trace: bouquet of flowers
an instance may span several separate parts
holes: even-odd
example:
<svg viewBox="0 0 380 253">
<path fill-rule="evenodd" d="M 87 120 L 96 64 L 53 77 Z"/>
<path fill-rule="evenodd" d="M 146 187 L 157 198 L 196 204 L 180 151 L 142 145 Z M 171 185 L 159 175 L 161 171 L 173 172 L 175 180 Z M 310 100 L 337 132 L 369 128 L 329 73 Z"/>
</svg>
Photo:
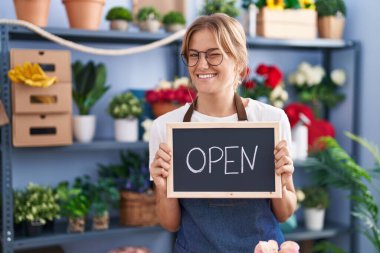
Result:
<svg viewBox="0 0 380 253">
<path fill-rule="evenodd" d="M 160 82 L 158 86 L 155 89 L 146 91 L 145 96 L 147 103 L 151 105 L 153 113 L 156 117 L 175 109 L 181 106 L 186 103 L 191 103 L 196 96 L 196 92 L 193 88 L 189 86 L 189 79 L 186 77 L 176 78 L 173 82 L 171 82 L 164 80 Z"/>
<path fill-rule="evenodd" d="M 315 5 L 314 0 L 257 0 L 256 4 L 258 8 L 266 7 L 270 9 L 280 10 L 287 9 L 310 9 L 315 10 Z M 246 2 L 248 1 L 244 1 L 242 2 Z"/>
<path fill-rule="evenodd" d="M 346 79 L 345 72 L 341 69 L 335 69 L 328 76 L 322 67 L 317 65 L 313 66 L 306 62 L 302 62 L 298 67 L 297 70 L 289 75 L 288 82 L 294 86 L 296 92 L 300 102 L 310 104 L 312 107 L 316 117 L 321 118 L 320 105 L 324 107 L 331 108 L 335 106 L 339 103 L 344 100 L 345 96 L 337 91 L 345 83 Z"/>
<path fill-rule="evenodd" d="M 249 77 L 251 72 L 250 68 L 247 71 L 247 80 L 243 82 L 241 89 L 241 93 L 243 97 L 247 97 L 267 103 L 269 103 L 276 107 L 283 108 L 284 104 L 288 99 L 288 93 L 284 90 L 283 75 L 279 68 L 273 65 L 273 66 L 262 64 L 260 64 L 257 68 L 255 73 L 256 75 L 250 79 Z"/>
<path fill-rule="evenodd" d="M 300 249 L 299 245 L 295 242 L 291 241 L 286 241 L 282 243 L 280 247 L 279 247 L 277 242 L 273 240 L 268 240 L 270 241 L 260 241 L 256 246 L 254 250 L 254 253 L 299 253 L 299 249 Z"/>
</svg>

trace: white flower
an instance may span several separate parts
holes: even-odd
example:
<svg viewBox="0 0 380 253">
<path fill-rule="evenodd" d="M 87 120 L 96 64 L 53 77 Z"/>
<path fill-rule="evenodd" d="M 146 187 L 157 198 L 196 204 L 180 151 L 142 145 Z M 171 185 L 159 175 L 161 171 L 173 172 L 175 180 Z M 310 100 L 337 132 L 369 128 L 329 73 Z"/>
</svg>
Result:
<svg viewBox="0 0 380 253">
<path fill-rule="evenodd" d="M 287 101 L 289 96 L 288 97 L 288 92 L 285 90 L 283 90 L 280 96 L 281 100 L 283 101 Z"/>
<path fill-rule="evenodd" d="M 304 74 L 300 72 L 296 72 L 294 77 L 295 81 L 295 84 L 298 86 L 303 86 L 306 81 L 306 78 Z"/>
<path fill-rule="evenodd" d="M 272 101 L 276 100 L 276 98 L 280 97 L 283 90 L 282 86 L 281 85 L 277 85 L 272 91 L 270 94 L 270 100 Z"/>
<path fill-rule="evenodd" d="M 281 108 L 285 105 L 284 104 L 281 100 L 277 100 L 273 102 L 273 106 L 280 108 Z"/>
<path fill-rule="evenodd" d="M 172 85 L 169 81 L 164 80 L 162 81 L 158 84 L 157 89 L 169 89 L 173 86 Z"/>
<path fill-rule="evenodd" d="M 344 71 L 345 70 L 339 69 L 337 69 L 332 71 L 330 76 L 332 80 L 336 85 L 341 86 L 345 83 L 346 79 L 346 75 Z"/>
<path fill-rule="evenodd" d="M 145 131 L 150 130 L 151 127 L 153 123 L 153 120 L 149 119 L 145 119 L 145 120 L 141 122 L 141 126 L 143 127 Z"/>
<path fill-rule="evenodd" d="M 303 62 L 299 64 L 298 69 L 301 72 L 305 73 L 305 74 L 310 72 L 312 71 L 312 67 L 309 63 L 305 62 Z"/>
<path fill-rule="evenodd" d="M 177 79 L 173 82 L 173 87 L 176 88 L 177 88 L 182 85 L 187 86 L 188 86 L 189 82 L 189 79 L 186 77 L 182 77 Z"/>
<path fill-rule="evenodd" d="M 150 132 L 148 131 L 146 132 L 144 132 L 143 137 L 142 135 L 143 141 L 148 142 L 149 142 L 150 134 Z"/>
<path fill-rule="evenodd" d="M 325 70 L 320 65 L 316 65 L 314 68 L 314 71 L 321 76 L 321 79 L 325 74 Z"/>
</svg>

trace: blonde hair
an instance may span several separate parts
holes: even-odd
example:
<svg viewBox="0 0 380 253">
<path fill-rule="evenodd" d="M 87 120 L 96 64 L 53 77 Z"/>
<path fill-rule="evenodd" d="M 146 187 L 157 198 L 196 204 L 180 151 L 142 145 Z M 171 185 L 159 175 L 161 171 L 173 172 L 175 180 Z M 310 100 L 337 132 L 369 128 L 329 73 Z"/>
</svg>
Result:
<svg viewBox="0 0 380 253">
<path fill-rule="evenodd" d="M 246 75 L 246 70 L 248 63 L 248 56 L 246 44 L 246 37 L 243 28 L 239 22 L 235 19 L 225 14 L 221 13 L 217 13 L 207 16 L 201 16 L 196 19 L 188 28 L 184 36 L 181 53 L 187 58 L 187 54 L 189 46 L 190 40 L 193 34 L 199 31 L 206 29 L 210 30 L 214 35 L 218 44 L 223 50 L 225 52 L 230 54 L 234 60 L 236 64 L 236 70 L 239 74 L 242 80 Z"/>
</svg>

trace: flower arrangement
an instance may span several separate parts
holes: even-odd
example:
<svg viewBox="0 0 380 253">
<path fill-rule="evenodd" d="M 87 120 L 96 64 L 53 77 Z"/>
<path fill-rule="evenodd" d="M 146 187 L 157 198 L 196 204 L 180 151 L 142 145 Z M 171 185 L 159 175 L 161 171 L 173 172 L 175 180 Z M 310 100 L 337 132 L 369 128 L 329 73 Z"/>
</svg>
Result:
<svg viewBox="0 0 380 253">
<path fill-rule="evenodd" d="M 279 68 L 273 65 L 273 66 L 261 64 L 256 68 L 256 76 L 243 82 L 241 89 L 242 96 L 269 103 L 276 107 L 283 108 L 284 104 L 288 99 L 288 93 L 284 90 L 283 75 Z M 247 76 L 250 77 L 251 70 L 247 68 Z"/>
<path fill-rule="evenodd" d="M 310 9 L 315 10 L 316 6 L 315 8 L 314 0 L 258 0 L 256 4 L 258 8 L 261 8 L 266 7 L 269 9 L 279 10 L 288 9 Z"/>
<path fill-rule="evenodd" d="M 294 87 L 298 97 L 301 102 L 311 104 L 315 115 L 317 118 L 321 118 L 321 105 L 328 108 L 332 108 L 345 99 L 345 96 L 337 91 L 345 83 L 346 79 L 345 72 L 341 69 L 334 69 L 328 76 L 324 70 L 320 65 L 313 66 L 306 62 L 302 62 L 298 67 L 297 70 L 289 75 L 288 82 Z"/>
<path fill-rule="evenodd" d="M 120 190 L 123 190 L 137 192 L 139 193 L 146 192 L 150 189 L 150 178 L 148 166 L 148 157 L 147 153 L 144 157 L 139 154 L 129 150 L 130 151 L 124 152 L 120 152 L 120 156 L 121 164 L 112 165 L 99 165 L 99 178 L 108 178 L 112 179 Z"/>
<path fill-rule="evenodd" d="M 16 66 L 8 71 L 8 76 L 11 80 L 12 82 L 17 83 L 23 83 L 23 84 L 31 87 L 44 88 L 50 87 L 52 85 L 57 82 L 57 77 L 51 77 L 47 76 L 40 66 L 40 65 L 36 63 L 24 62 L 24 64 L 19 66 Z"/>
<path fill-rule="evenodd" d="M 173 82 L 171 82 L 164 80 L 160 82 L 156 88 L 152 90 L 147 90 L 145 94 L 145 99 L 152 107 L 153 114 L 157 117 L 167 112 L 177 108 L 182 105 L 186 103 L 191 103 L 196 96 L 196 92 L 193 88 L 189 86 L 189 79 L 186 77 L 176 78 Z M 162 108 L 164 106 L 167 108 Z M 162 109 L 162 111 L 159 110 Z"/>
<path fill-rule="evenodd" d="M 118 119 L 123 119 L 131 117 L 133 118 L 137 118 L 142 114 L 143 110 L 143 106 L 141 101 L 134 95 L 130 92 L 126 92 L 128 93 L 123 93 L 119 95 L 114 96 L 109 103 L 108 110 L 109 113 L 113 118 Z"/>
<path fill-rule="evenodd" d="M 280 247 L 279 247 L 277 242 L 273 240 L 268 240 L 270 241 L 261 241 L 255 246 L 254 253 L 299 253 L 299 249 L 300 249 L 299 245 L 295 242 L 291 241 L 286 241 L 282 243 Z"/>
</svg>

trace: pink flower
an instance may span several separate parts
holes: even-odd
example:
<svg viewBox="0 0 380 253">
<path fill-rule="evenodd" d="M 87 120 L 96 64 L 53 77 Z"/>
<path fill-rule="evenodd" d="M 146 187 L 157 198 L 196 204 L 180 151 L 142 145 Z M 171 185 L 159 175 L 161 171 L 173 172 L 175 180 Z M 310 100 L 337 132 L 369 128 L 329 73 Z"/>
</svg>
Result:
<svg viewBox="0 0 380 253">
<path fill-rule="evenodd" d="M 281 251 L 280 249 L 279 253 L 299 253 L 299 249 L 300 249 L 299 245 L 295 242 L 291 241 L 285 241 L 285 242 L 281 244 Z"/>
<path fill-rule="evenodd" d="M 268 242 L 264 241 L 260 241 L 256 246 L 254 250 L 254 253 L 299 253 L 300 248 L 298 244 L 292 241 L 285 241 L 285 242 L 281 244 L 280 250 L 279 250 L 277 242 L 273 240 L 269 240 Z"/>
</svg>

